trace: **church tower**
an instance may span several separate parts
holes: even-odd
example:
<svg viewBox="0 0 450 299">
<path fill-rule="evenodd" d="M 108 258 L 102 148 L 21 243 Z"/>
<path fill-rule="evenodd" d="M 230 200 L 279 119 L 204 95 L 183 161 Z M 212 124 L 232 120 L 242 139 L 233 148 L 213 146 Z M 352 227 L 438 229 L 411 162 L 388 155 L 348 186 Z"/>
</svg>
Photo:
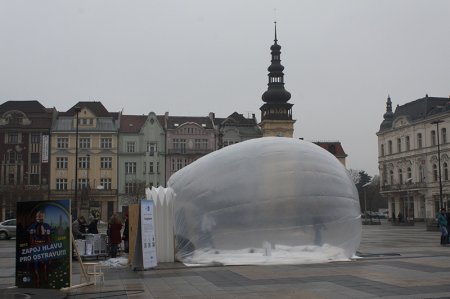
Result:
<svg viewBox="0 0 450 299">
<path fill-rule="evenodd" d="M 259 124 L 263 133 L 263 137 L 272 136 L 289 137 L 293 137 L 294 126 L 295 120 L 292 119 L 292 104 L 288 102 L 292 95 L 284 87 L 284 67 L 281 63 L 280 55 L 281 53 L 281 47 L 277 42 L 277 34 L 276 21 L 275 24 L 275 36 L 274 43 L 271 47 L 271 64 L 268 68 L 268 88 L 261 97 L 264 103 L 260 108 L 261 112 L 261 123 Z"/>
</svg>

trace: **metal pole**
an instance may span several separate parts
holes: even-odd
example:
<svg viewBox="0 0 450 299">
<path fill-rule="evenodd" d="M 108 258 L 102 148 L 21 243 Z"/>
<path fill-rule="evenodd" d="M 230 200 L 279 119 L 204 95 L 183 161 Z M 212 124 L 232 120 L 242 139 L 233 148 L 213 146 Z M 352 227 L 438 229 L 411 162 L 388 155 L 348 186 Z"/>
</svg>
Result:
<svg viewBox="0 0 450 299">
<path fill-rule="evenodd" d="M 79 124 L 79 117 L 80 107 L 76 106 L 75 108 L 76 116 L 76 135 L 75 154 L 75 185 L 74 183 L 75 189 L 75 193 L 74 191 L 75 196 L 74 200 L 76 204 L 77 210 L 77 217 L 81 216 L 80 215 L 81 202 L 78 199 L 78 193 L 77 195 L 78 187 L 78 144 Z"/>
<path fill-rule="evenodd" d="M 441 120 L 437 120 L 433 122 L 432 123 L 432 124 L 436 124 L 437 143 L 438 159 L 438 168 L 439 186 L 440 205 L 440 208 L 443 208 L 443 203 L 442 188 L 441 169 L 440 149 L 439 127 L 439 123 L 444 122 Z"/>
</svg>

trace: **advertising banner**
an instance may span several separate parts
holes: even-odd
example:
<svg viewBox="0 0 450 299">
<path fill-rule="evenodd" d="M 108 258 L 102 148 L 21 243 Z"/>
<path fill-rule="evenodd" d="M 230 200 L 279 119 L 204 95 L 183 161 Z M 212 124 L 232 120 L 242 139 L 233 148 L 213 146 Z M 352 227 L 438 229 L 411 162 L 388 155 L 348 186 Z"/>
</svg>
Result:
<svg viewBox="0 0 450 299">
<path fill-rule="evenodd" d="M 70 208 L 70 200 L 50 200 L 45 201 L 17 202 L 17 226 L 16 249 L 16 286 L 19 288 L 41 288 L 58 289 L 70 286 L 72 253 L 71 255 L 71 233 Z"/>
<path fill-rule="evenodd" d="M 48 163 L 49 153 L 49 135 L 42 135 L 42 163 Z"/>
<path fill-rule="evenodd" d="M 156 249 L 155 235 L 153 214 L 154 210 L 153 200 L 141 200 L 141 232 L 143 264 L 144 269 L 152 268 L 157 266 Z"/>
</svg>

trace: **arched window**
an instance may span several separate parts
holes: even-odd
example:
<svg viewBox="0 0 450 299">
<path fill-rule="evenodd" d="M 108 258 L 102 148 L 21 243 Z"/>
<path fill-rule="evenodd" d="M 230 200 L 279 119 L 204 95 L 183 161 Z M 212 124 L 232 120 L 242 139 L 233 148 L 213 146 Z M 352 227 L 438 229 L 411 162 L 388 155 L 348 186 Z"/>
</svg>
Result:
<svg viewBox="0 0 450 299">
<path fill-rule="evenodd" d="M 384 156 L 384 144 L 381 144 L 381 156 Z"/>
<path fill-rule="evenodd" d="M 405 143 L 406 151 L 409 151 L 410 149 L 410 138 L 411 137 L 407 136 L 405 138 Z"/>
<path fill-rule="evenodd" d="M 388 142 L 388 154 L 392 154 L 392 142 L 390 139 Z"/>
<path fill-rule="evenodd" d="M 402 169 L 400 169 L 399 168 L 398 173 L 399 184 L 402 184 L 403 182 L 403 176 Z"/>
<path fill-rule="evenodd" d="M 393 170 L 390 170 L 389 175 L 390 175 L 389 180 L 390 185 L 393 185 L 394 183 L 394 174 Z"/>
</svg>

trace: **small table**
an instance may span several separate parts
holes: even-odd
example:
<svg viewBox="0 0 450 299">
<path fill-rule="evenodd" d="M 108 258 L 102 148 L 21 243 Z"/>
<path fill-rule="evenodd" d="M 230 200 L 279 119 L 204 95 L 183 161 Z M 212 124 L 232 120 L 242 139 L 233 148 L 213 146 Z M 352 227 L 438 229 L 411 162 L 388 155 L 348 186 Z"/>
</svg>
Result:
<svg viewBox="0 0 450 299">
<path fill-rule="evenodd" d="M 98 284 L 97 283 L 97 278 L 101 279 L 99 280 L 103 285 L 104 281 L 104 272 L 102 272 L 101 265 L 100 263 L 92 262 L 85 262 L 84 261 L 83 266 L 87 268 L 85 268 L 88 276 L 92 276 L 93 278 L 94 285 Z"/>
</svg>

